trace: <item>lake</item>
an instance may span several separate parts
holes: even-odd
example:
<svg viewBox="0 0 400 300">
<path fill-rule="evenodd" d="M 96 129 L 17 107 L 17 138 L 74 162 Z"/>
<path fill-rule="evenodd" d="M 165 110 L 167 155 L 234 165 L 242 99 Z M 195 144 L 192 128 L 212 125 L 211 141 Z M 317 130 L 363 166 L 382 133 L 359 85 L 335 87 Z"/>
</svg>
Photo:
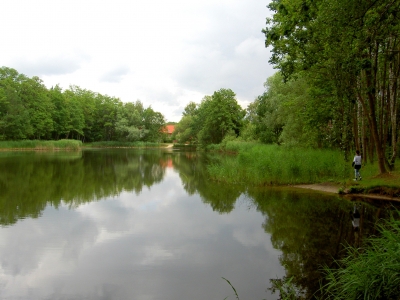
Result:
<svg viewBox="0 0 400 300">
<path fill-rule="evenodd" d="M 206 165 L 218 161 L 218 155 L 211 156 L 196 152 L 183 152 L 170 149 L 138 150 L 127 149 L 93 150 L 74 152 L 0 152 L 0 299 L 98 299 L 173 300 L 236 299 L 235 293 L 223 276 L 234 286 L 241 300 L 279 299 L 279 295 L 270 291 L 271 286 L 293 276 L 295 282 L 309 296 L 319 287 L 321 265 L 332 265 L 333 259 L 343 256 L 344 244 L 361 245 L 364 237 L 376 232 L 374 225 L 378 218 L 387 218 L 389 203 L 357 202 L 361 214 L 359 230 L 355 231 L 352 224 L 352 213 L 355 202 L 337 196 L 290 188 L 252 188 L 216 183 L 207 178 Z"/>
</svg>

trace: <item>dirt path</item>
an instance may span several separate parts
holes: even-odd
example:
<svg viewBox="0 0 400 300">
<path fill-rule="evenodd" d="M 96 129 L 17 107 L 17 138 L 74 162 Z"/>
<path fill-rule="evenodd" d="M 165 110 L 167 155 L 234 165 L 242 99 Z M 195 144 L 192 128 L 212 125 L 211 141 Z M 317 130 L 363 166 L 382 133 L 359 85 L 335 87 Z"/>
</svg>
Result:
<svg viewBox="0 0 400 300">
<path fill-rule="evenodd" d="M 325 192 L 329 193 L 333 193 L 338 194 L 340 186 L 338 185 L 326 183 L 327 184 L 312 184 L 296 185 L 292 187 L 298 188 L 309 189 Z"/>
<path fill-rule="evenodd" d="M 340 186 L 336 184 L 326 183 L 324 184 L 312 184 L 296 185 L 292 187 L 296 188 L 309 189 L 328 193 L 339 194 L 339 192 Z M 376 194 L 346 194 L 346 196 L 355 197 L 367 198 L 371 199 L 384 200 L 399 202 L 400 202 L 400 198 Z"/>
</svg>

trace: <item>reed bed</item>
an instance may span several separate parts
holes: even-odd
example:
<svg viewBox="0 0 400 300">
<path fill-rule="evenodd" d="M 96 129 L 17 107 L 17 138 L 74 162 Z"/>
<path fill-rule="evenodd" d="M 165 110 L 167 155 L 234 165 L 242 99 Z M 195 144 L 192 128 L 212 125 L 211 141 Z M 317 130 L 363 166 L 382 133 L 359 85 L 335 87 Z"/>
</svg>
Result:
<svg viewBox="0 0 400 300">
<path fill-rule="evenodd" d="M 160 143 L 148 142 L 136 141 L 138 142 L 129 142 L 109 141 L 100 141 L 102 142 L 85 143 L 84 147 L 105 148 L 142 148 L 159 147 L 163 147 L 167 144 Z"/>
<path fill-rule="evenodd" d="M 211 177 L 216 180 L 236 184 L 251 184 L 257 186 L 264 185 L 287 184 L 314 183 L 319 182 L 341 182 L 346 179 L 351 178 L 353 171 L 349 162 L 345 162 L 343 155 L 340 151 L 294 148 L 290 148 L 274 145 L 267 145 L 252 143 L 228 142 L 226 146 L 226 151 L 238 153 L 233 156 L 228 155 L 219 161 L 211 164 L 208 168 Z"/>
<path fill-rule="evenodd" d="M 62 140 L 53 141 L 35 140 L 9 141 L 0 141 L 0 149 L 11 150 L 44 150 L 48 151 L 55 150 L 77 150 L 81 149 L 82 142 L 78 140 L 70 140 L 64 139 Z"/>
<path fill-rule="evenodd" d="M 399 222 L 400 213 L 397 211 L 397 219 L 392 218 L 379 227 L 379 235 L 368 239 L 366 249 L 357 249 L 352 247 L 348 247 L 348 256 L 337 263 L 338 267 L 334 269 L 325 268 L 327 284 L 321 288 L 325 299 L 399 299 L 400 291 L 400 220 Z"/>
</svg>

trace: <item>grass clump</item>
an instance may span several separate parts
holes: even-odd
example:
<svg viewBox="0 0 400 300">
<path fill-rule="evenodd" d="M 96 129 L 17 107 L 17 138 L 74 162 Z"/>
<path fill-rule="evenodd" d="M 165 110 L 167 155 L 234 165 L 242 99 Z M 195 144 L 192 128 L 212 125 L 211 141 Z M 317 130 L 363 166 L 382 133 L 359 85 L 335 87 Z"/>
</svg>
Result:
<svg viewBox="0 0 400 300">
<path fill-rule="evenodd" d="M 361 168 L 361 170 L 365 172 L 362 173 L 363 180 L 359 181 L 348 180 L 347 184 L 348 188 L 348 193 L 371 194 L 377 194 L 385 196 L 394 197 L 400 197 L 400 172 L 394 171 L 388 173 L 377 175 L 373 175 L 373 172 L 378 173 L 378 169 L 376 165 L 372 165 Z"/>
<path fill-rule="evenodd" d="M 323 182 L 340 182 L 347 178 L 352 170 L 346 164 L 340 151 L 328 150 L 303 149 L 287 148 L 275 145 L 267 145 L 252 143 L 231 142 L 226 145 L 226 149 L 235 149 L 238 154 L 235 156 L 227 156 L 218 163 L 211 164 L 208 169 L 213 179 L 233 183 L 240 183 L 256 185 L 291 184 Z"/>
<path fill-rule="evenodd" d="M 108 141 L 101 141 L 99 142 L 85 143 L 85 147 L 102 148 L 141 148 L 162 147 L 166 147 L 167 145 L 168 144 L 149 142 L 144 142 L 140 141 L 132 142 L 109 141 Z"/>
<path fill-rule="evenodd" d="M 325 268 L 327 283 L 321 289 L 323 293 L 323 299 L 399 299 L 400 291 L 400 221 L 392 216 L 391 219 L 386 221 L 379 226 L 379 236 L 372 237 L 367 240 L 367 245 L 365 249 L 357 249 L 352 247 L 348 247 L 348 256 L 337 263 L 338 267 L 334 269 L 330 268 Z M 397 211 L 397 218 L 400 214 Z"/>
<path fill-rule="evenodd" d="M 37 140 L 33 140 L 11 141 L 0 141 L 0 149 L 15 150 L 32 150 L 30 149 L 39 150 L 54 150 L 58 149 L 67 150 L 78 150 L 82 147 L 82 142 L 78 140 L 70 140 L 64 139 L 62 140 L 53 141 Z"/>
</svg>

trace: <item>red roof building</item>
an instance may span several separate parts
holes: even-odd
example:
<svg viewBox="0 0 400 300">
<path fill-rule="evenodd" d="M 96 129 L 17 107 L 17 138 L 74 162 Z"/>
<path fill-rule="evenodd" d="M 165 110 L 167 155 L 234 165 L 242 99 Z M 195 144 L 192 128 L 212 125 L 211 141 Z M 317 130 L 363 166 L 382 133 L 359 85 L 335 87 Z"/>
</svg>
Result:
<svg viewBox="0 0 400 300">
<path fill-rule="evenodd" d="M 165 127 L 166 130 L 163 132 L 166 132 L 168 135 L 169 136 L 173 135 L 172 134 L 175 130 L 175 125 L 171 124 L 167 125 Z"/>
</svg>

